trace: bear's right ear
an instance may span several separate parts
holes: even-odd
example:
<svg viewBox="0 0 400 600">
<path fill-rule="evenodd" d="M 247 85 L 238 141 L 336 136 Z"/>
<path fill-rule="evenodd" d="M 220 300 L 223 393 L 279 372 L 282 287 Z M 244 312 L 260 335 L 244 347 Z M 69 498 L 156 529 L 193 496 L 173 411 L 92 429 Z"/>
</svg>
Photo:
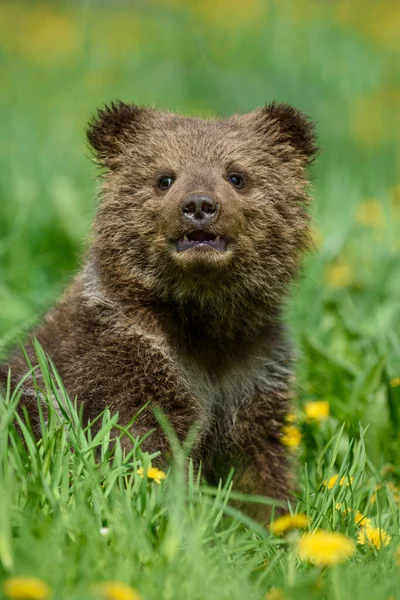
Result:
<svg viewBox="0 0 400 600">
<path fill-rule="evenodd" d="M 133 104 L 127 104 L 118 100 L 103 109 L 99 109 L 96 114 L 89 123 L 86 130 L 87 138 L 90 144 L 95 151 L 99 163 L 105 167 L 112 168 L 117 165 L 119 155 L 123 153 L 125 147 L 128 141 L 132 139 L 136 130 L 140 128 L 145 113 L 150 111 L 145 108 L 141 108 Z"/>
</svg>

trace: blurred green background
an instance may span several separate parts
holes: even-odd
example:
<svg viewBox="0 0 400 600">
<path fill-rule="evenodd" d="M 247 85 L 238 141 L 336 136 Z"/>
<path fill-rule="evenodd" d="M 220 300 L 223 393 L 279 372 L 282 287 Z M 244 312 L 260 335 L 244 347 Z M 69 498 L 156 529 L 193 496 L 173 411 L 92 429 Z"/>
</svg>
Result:
<svg viewBox="0 0 400 600">
<path fill-rule="evenodd" d="M 308 260 L 303 278 L 295 290 L 288 308 L 288 318 L 300 349 L 299 400 L 328 399 L 333 417 L 345 421 L 349 436 L 360 422 L 374 424 L 369 437 L 370 450 L 375 462 L 399 462 L 400 388 L 399 299 L 400 285 L 400 5 L 398 0 L 367 1 L 363 0 L 160 0 L 149 1 L 21 2 L 2 0 L 0 10 L 1 145 L 0 150 L 0 337 L 3 349 L 51 305 L 78 265 L 95 209 L 96 179 L 84 133 L 85 124 L 95 108 L 115 98 L 205 116 L 247 111 L 272 100 L 290 102 L 316 119 L 323 152 L 313 170 L 316 255 Z"/>
</svg>

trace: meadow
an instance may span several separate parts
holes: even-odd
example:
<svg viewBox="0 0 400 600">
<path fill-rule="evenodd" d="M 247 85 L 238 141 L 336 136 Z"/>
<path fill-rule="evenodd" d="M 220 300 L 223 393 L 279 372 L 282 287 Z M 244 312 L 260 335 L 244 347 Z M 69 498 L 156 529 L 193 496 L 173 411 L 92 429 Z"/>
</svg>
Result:
<svg viewBox="0 0 400 600">
<path fill-rule="evenodd" d="M 90 234 L 90 225 L 96 206 L 96 169 L 85 141 L 84 126 L 94 109 L 115 98 L 205 116 L 245 111 L 274 100 L 292 103 L 316 120 L 322 151 L 312 171 L 315 252 L 307 258 L 302 279 L 294 288 L 285 314 L 298 349 L 296 401 L 283 434 L 295 461 L 299 485 L 292 502 L 292 517 L 264 528 L 239 512 L 229 500 L 236 498 L 229 479 L 217 489 L 207 487 L 196 474 L 184 475 L 185 450 L 176 447 L 176 462 L 166 474 L 151 469 L 151 458 L 140 450 L 139 443 L 128 456 L 109 437 L 116 418 L 104 413 L 102 431 L 94 437 L 81 424 L 56 372 L 38 347 L 38 361 L 45 376 L 47 394 L 55 394 L 65 415 L 62 424 L 53 413 L 42 440 L 36 444 L 29 429 L 22 426 L 24 443 L 16 433 L 18 390 L 8 390 L 0 406 L 0 598 L 75 600 L 102 598 L 113 600 L 201 600 L 400 599 L 400 137 L 400 7 L 395 0 L 368 1 L 276 0 L 198 0 L 153 0 L 149 2 L 4 2 L 0 22 L 0 128 L 0 359 L 53 302 L 76 270 Z"/>
</svg>

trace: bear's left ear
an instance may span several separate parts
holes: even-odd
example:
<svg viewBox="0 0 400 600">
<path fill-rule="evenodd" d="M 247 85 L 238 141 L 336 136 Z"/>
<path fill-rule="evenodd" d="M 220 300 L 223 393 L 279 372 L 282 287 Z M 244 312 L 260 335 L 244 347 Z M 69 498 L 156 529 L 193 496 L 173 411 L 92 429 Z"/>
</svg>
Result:
<svg viewBox="0 0 400 600">
<path fill-rule="evenodd" d="M 288 144 L 302 156 L 307 164 L 311 163 L 319 152 L 319 148 L 317 144 L 314 123 L 303 113 L 297 109 L 285 103 L 270 103 L 260 110 L 265 126 L 265 132 L 271 140 L 278 144 Z"/>
<path fill-rule="evenodd" d="M 126 145 L 133 141 L 137 132 L 142 129 L 146 121 L 146 115 L 150 114 L 152 109 L 142 108 L 135 105 L 117 101 L 108 106 L 98 110 L 96 115 L 92 118 L 88 125 L 86 130 L 87 138 L 90 144 L 95 151 L 99 163 L 103 166 L 111 169 L 117 166 L 119 162 L 118 158 L 124 151 Z"/>
</svg>

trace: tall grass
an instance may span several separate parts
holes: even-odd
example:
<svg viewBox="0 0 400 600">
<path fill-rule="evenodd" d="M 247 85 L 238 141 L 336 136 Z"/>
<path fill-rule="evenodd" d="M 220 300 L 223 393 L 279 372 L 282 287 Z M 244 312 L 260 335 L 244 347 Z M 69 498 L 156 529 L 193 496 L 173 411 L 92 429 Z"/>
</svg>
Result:
<svg viewBox="0 0 400 600">
<path fill-rule="evenodd" d="M 331 597 L 329 574 L 300 563 L 297 558 L 288 583 L 290 555 L 287 551 L 288 541 L 271 535 L 268 530 L 227 504 L 232 493 L 229 480 L 217 489 L 207 488 L 188 463 L 184 453 L 174 442 L 175 459 L 163 482 L 158 484 L 145 475 L 153 457 L 141 451 L 139 443 L 127 454 L 122 453 L 119 436 L 109 438 L 117 420 L 105 410 L 100 431 L 92 436 L 90 425 L 83 428 L 73 402 L 69 398 L 54 368 L 38 347 L 38 362 L 45 384 L 38 392 L 38 400 L 47 415 L 42 424 L 42 438 L 37 443 L 25 419 L 15 411 L 20 390 L 8 391 L 0 407 L 0 581 L 10 575 L 35 575 L 54 589 L 56 598 L 98 598 L 94 586 L 111 579 L 130 584 L 145 598 L 262 598 L 272 586 L 286 589 L 289 598 Z M 343 427 L 325 436 L 324 445 L 314 456 L 314 462 L 306 466 L 291 508 L 309 515 L 311 530 L 319 528 L 342 532 L 354 540 L 361 529 L 354 521 L 354 508 L 394 537 L 391 544 L 379 550 L 361 546 L 351 564 L 340 568 L 338 598 L 351 597 L 386 598 L 398 592 L 398 568 L 393 566 L 399 528 L 398 491 L 391 487 L 370 463 L 365 453 L 364 430 L 360 428 L 358 439 L 344 443 Z M 327 485 L 341 453 L 339 476 L 333 488 Z"/>
</svg>

